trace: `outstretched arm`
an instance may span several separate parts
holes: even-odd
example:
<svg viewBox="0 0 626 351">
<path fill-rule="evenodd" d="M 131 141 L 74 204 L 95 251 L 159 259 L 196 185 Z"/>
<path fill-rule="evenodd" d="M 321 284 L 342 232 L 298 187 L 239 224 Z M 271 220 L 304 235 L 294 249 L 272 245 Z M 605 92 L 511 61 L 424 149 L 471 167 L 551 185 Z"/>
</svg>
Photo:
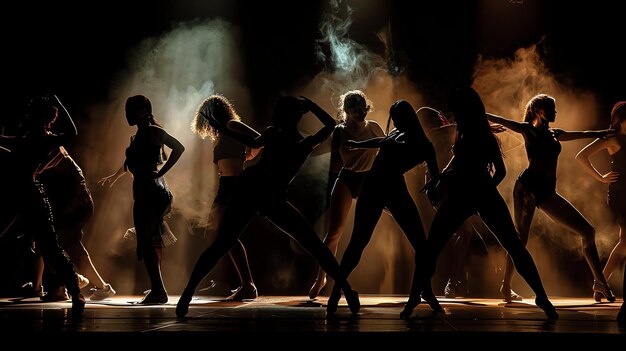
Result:
<svg viewBox="0 0 626 351">
<path fill-rule="evenodd" d="M 259 137 L 260 135 L 258 132 L 246 124 L 240 121 L 236 120 L 232 120 L 227 123 L 227 128 L 241 133 L 250 135 L 252 137 Z M 245 160 L 248 161 L 254 159 L 260 152 L 262 148 L 253 148 L 247 147 Z"/>
<path fill-rule="evenodd" d="M 583 148 L 575 157 L 581 167 L 595 179 L 603 183 L 609 183 L 616 182 L 621 174 L 613 171 L 603 175 L 594 167 L 589 158 L 603 149 L 609 149 L 615 142 L 615 138 L 609 139 L 599 139 L 601 138 L 595 140 Z"/>
<path fill-rule="evenodd" d="M 318 132 L 313 135 L 306 138 L 305 140 L 315 146 L 319 145 L 321 143 L 329 137 L 335 128 L 337 123 L 328 113 L 311 100 L 305 97 L 301 96 L 301 100 L 303 107 L 303 114 L 307 111 L 311 112 L 322 122 L 323 126 Z"/>
<path fill-rule="evenodd" d="M 558 133 L 557 139 L 560 141 L 567 141 L 580 139 L 587 138 L 603 138 L 610 137 L 616 134 L 616 130 L 609 129 L 593 131 L 568 131 L 557 129 Z"/>
<path fill-rule="evenodd" d="M 378 148 L 380 147 L 382 142 L 387 138 L 385 137 L 375 137 L 377 138 L 373 138 L 365 140 L 360 141 L 348 140 L 344 141 L 344 146 L 348 147 L 349 148 Z"/>
<path fill-rule="evenodd" d="M 519 133 L 523 133 L 524 131 L 524 126 L 527 124 L 523 122 L 520 122 L 505 118 L 504 117 L 489 113 L 486 113 L 488 120 L 494 123 L 499 124 L 511 130 Z"/>
</svg>

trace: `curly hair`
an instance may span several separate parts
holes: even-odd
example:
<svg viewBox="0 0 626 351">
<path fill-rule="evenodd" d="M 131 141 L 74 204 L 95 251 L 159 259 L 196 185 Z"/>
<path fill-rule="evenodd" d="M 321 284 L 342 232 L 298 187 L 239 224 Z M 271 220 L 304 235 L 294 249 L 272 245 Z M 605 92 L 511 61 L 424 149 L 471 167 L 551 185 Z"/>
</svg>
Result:
<svg viewBox="0 0 626 351">
<path fill-rule="evenodd" d="M 361 90 L 353 90 L 345 93 L 340 96 L 338 108 L 338 118 L 343 121 L 346 121 L 347 117 L 346 110 L 350 109 L 354 111 L 363 119 L 365 119 L 365 117 L 369 112 L 373 111 L 373 107 L 372 103 Z"/>
<path fill-rule="evenodd" d="M 216 129 L 209 125 L 208 119 L 202 115 L 212 116 L 221 124 L 225 126 L 232 120 L 240 121 L 241 117 L 237 114 L 233 105 L 227 98 L 219 94 L 214 94 L 204 100 L 196 112 L 193 120 L 191 124 L 191 130 L 202 139 L 209 137 L 212 141 L 216 140 L 218 133 Z"/>
</svg>

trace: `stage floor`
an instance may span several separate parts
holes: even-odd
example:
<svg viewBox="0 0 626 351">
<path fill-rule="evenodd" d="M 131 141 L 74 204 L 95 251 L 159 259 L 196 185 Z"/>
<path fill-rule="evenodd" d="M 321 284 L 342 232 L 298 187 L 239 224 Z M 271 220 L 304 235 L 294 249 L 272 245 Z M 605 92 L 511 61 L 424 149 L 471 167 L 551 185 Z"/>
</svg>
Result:
<svg viewBox="0 0 626 351">
<path fill-rule="evenodd" d="M 582 339 L 602 342 L 617 338 L 626 344 L 626 329 L 615 321 L 622 299 L 612 303 L 597 303 L 591 299 L 551 298 L 561 317 L 556 321 L 547 320 L 542 311 L 534 305 L 531 299 L 521 302 L 508 304 L 496 299 L 461 298 L 451 299 L 439 298 L 445 313 L 433 313 L 426 303 L 420 305 L 409 320 L 400 320 L 399 315 L 407 296 L 363 295 L 361 299 L 362 306 L 360 314 L 352 316 L 342 298 L 338 314 L 328 319 L 325 312 L 326 297 L 311 300 L 303 296 L 262 296 L 251 302 L 226 302 L 207 296 L 195 296 L 186 319 L 175 318 L 175 306 L 179 296 L 170 296 L 169 304 L 148 306 L 132 304 L 139 300 L 140 296 L 119 296 L 100 302 L 88 302 L 83 319 L 75 321 L 69 317 L 70 302 L 44 303 L 34 298 L 22 300 L 6 298 L 0 299 L 0 328 L 4 340 L 31 335 L 39 338 L 32 338 L 43 343 L 57 339 L 90 340 L 97 342 L 134 339 L 157 343 L 169 340 L 182 343 L 196 338 L 211 344 L 222 340 L 232 344 L 272 344 L 275 348 L 314 347 L 315 343 L 348 342 L 357 346 L 380 340 L 393 344 L 407 340 L 414 342 L 430 339 L 445 343 L 461 345 L 469 340 L 483 341 L 496 348 L 500 338 L 508 342 L 530 343 L 550 338 L 570 343 L 582 342 Z M 293 337 L 303 344 L 298 346 L 290 342 Z"/>
</svg>

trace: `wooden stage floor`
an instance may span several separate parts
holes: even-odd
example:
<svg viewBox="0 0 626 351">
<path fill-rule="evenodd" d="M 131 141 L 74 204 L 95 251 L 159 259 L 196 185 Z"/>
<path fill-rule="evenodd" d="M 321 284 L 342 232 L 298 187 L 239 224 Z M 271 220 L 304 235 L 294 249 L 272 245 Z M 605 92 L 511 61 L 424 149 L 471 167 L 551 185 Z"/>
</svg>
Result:
<svg viewBox="0 0 626 351">
<path fill-rule="evenodd" d="M 404 342 L 419 343 L 431 340 L 445 345 L 463 347 L 466 342 L 480 342 L 483 348 L 503 348 L 502 342 L 540 346 L 534 343 L 552 339 L 563 345 L 574 345 L 588 341 L 603 343 L 618 339 L 626 346 L 626 329 L 615 321 L 622 299 L 612 303 L 597 303 L 591 299 L 551 298 L 561 317 L 555 321 L 546 320 L 542 311 L 533 304 L 531 299 L 522 302 L 506 304 L 500 300 L 470 298 L 440 299 L 444 313 L 432 313 L 427 304 L 421 304 L 409 320 L 400 320 L 399 315 L 407 296 L 363 295 L 361 299 L 362 307 L 359 315 L 351 315 L 342 298 L 338 314 L 328 319 L 325 312 L 326 297 L 311 300 L 303 296 L 262 296 L 251 302 L 228 302 L 205 296 L 194 297 L 187 319 L 175 318 L 175 306 L 179 296 L 170 296 L 169 304 L 148 306 L 134 304 L 141 296 L 119 296 L 100 302 L 88 302 L 83 320 L 72 320 L 69 316 L 70 302 L 44 303 L 34 298 L 17 301 L 10 298 L 0 298 L 0 331 L 3 339 L 45 344 L 59 340 L 75 340 L 68 344 L 81 348 L 87 343 L 113 343 L 137 340 L 145 344 L 165 345 L 171 341 L 189 349 L 198 340 L 206 346 L 224 342 L 230 345 L 269 345 L 274 349 L 306 349 L 336 343 L 366 347 L 380 341 L 391 347 L 402 347 Z"/>
</svg>

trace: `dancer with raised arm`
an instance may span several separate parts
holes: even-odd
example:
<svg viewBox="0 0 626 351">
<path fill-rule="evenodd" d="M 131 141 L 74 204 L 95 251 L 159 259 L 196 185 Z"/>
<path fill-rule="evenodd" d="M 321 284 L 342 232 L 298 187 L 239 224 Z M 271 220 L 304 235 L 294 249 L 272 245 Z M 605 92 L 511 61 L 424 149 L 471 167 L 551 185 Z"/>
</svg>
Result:
<svg viewBox="0 0 626 351">
<path fill-rule="evenodd" d="M 611 129 L 618 133 L 608 138 L 598 138 L 584 148 L 576 155 L 576 159 L 583 168 L 586 171 L 595 179 L 608 185 L 607 202 L 616 220 L 619 227 L 618 241 L 611 252 L 607 262 L 603 270 L 603 274 L 608 282 L 614 270 L 623 262 L 626 255 L 626 101 L 620 101 L 614 105 L 611 114 Z M 606 149 L 611 158 L 611 171 L 605 174 L 600 173 L 593 165 L 590 160 L 590 157 L 605 149 Z"/>
<path fill-rule="evenodd" d="M 207 230 L 218 232 L 225 208 L 237 185 L 239 177 L 243 170 L 245 161 L 252 158 L 258 153 L 259 149 L 250 149 L 247 153 L 246 146 L 229 137 L 218 132 L 216 128 L 209 125 L 209 121 L 201 115 L 202 111 L 210 111 L 212 116 L 222 124 L 232 129 L 255 137 L 260 134 L 242 122 L 234 107 L 226 97 L 217 94 L 210 96 L 203 101 L 195 115 L 192 125 L 192 131 L 201 138 L 209 137 L 214 144 L 213 155 L 213 161 L 217 166 L 219 175 L 217 193 L 211 207 L 209 218 L 207 225 Z M 258 292 L 253 280 L 245 248 L 241 241 L 237 239 L 237 242 L 229 252 L 229 256 L 238 273 L 241 285 L 233 291 L 227 300 L 239 301 L 258 298 Z"/>
<path fill-rule="evenodd" d="M 352 311 L 356 313 L 360 307 L 357 293 L 351 289 L 332 253 L 319 239 L 312 226 L 296 208 L 287 199 L 287 191 L 289 185 L 313 149 L 330 136 L 336 124 L 335 120 L 310 99 L 287 96 L 279 99 L 275 106 L 272 118 L 273 125 L 265 129 L 263 133 L 257 137 L 235 131 L 220 123 L 208 109 L 200 112 L 218 132 L 234 139 L 251 148 L 264 147 L 260 160 L 253 166 L 244 169 L 239 178 L 238 184 L 226 207 L 216 239 L 200 256 L 176 307 L 176 313 L 179 318 L 187 315 L 190 302 L 197 286 L 214 267 L 219 259 L 228 253 L 237 242 L 242 232 L 255 215 L 262 215 L 295 240 L 317 260 L 323 268 L 344 290 Z M 299 132 L 297 125 L 303 114 L 311 111 L 324 126 L 315 134 L 305 137 Z M 332 315 L 337 309 L 329 305 L 327 311 Z"/>
<path fill-rule="evenodd" d="M 398 100 L 390 107 L 390 117 L 396 127 L 385 137 L 380 137 L 362 141 L 349 140 L 345 142 L 346 147 L 361 148 L 379 148 L 379 152 L 366 179 L 356 206 L 354 227 L 350 241 L 341 261 L 342 272 L 347 276 L 355 269 L 365 248 L 369 242 L 384 208 L 387 208 L 402 229 L 415 251 L 415 279 L 425 282 L 426 242 L 426 237 L 417 207 L 408 190 L 403 174 L 420 164 L 426 162 L 430 174 L 435 175 L 439 173 L 434 147 L 426 136 L 411 104 L 404 100 Z M 424 297 L 434 310 L 442 310 L 429 285 L 424 291 Z M 329 299 L 328 305 L 336 305 L 341 297 L 339 287 L 335 286 Z"/>
<path fill-rule="evenodd" d="M 585 138 L 605 137 L 611 134 L 611 130 L 589 131 L 568 131 L 550 127 L 550 123 L 555 121 L 557 112 L 555 99 L 545 94 L 538 94 L 526 104 L 524 120 L 520 122 L 491 114 L 486 114 L 490 120 L 524 136 L 529 165 L 519 176 L 514 186 L 514 207 L 515 223 L 523 243 L 527 244 L 535 208 L 539 208 L 555 221 L 582 237 L 583 253 L 594 279 L 593 287 L 594 297 L 598 302 L 603 297 L 612 302 L 615 298 L 603 274 L 595 241 L 595 230 L 585 217 L 569 202 L 556 192 L 557 161 L 561 150 L 560 142 Z M 521 296 L 513 293 L 511 289 L 511 282 L 515 267 L 509 256 L 502 283 L 501 293 L 505 301 L 521 300 Z"/>
<path fill-rule="evenodd" d="M 533 260 L 521 241 L 512 221 L 507 205 L 497 189 L 497 185 L 504 179 L 506 172 L 499 144 L 487 120 L 484 106 L 477 92 L 468 86 L 457 90 L 451 96 L 450 107 L 457 125 L 457 137 L 453 148 L 454 156 L 444 171 L 430 180 L 425 187 L 426 192 L 435 191 L 435 186 L 447 186 L 448 190 L 433 219 L 428 236 L 428 246 L 432 256 L 428 265 L 430 276 L 434 274 L 436 263 L 439 255 L 450 238 L 468 217 L 477 214 L 494 234 L 513 260 L 520 273 L 536 294 L 535 304 L 542 309 L 549 318 L 558 318 L 558 314 L 548 298 Z M 414 279 L 409 299 L 404 309 L 400 314 L 401 318 L 408 318 L 420 301 L 420 294 L 428 282 Z"/>
<path fill-rule="evenodd" d="M 367 114 L 373 109 L 371 102 L 361 90 L 351 90 L 341 96 L 338 108 L 342 122 L 337 125 L 332 135 L 332 148 L 330 172 L 337 175 L 332 191 L 330 201 L 330 214 L 329 229 L 324 241 L 328 248 L 336 255 L 337 247 L 342 236 L 353 199 L 357 199 L 362 190 L 365 179 L 372 165 L 377 153 L 377 148 L 349 148 L 343 144 L 348 140 L 361 141 L 384 136 L 384 132 L 377 122 L 365 119 Z M 327 281 L 325 272 L 320 268 L 317 275 L 316 280 L 309 293 L 309 298 L 314 299 L 325 285 Z"/>
</svg>

